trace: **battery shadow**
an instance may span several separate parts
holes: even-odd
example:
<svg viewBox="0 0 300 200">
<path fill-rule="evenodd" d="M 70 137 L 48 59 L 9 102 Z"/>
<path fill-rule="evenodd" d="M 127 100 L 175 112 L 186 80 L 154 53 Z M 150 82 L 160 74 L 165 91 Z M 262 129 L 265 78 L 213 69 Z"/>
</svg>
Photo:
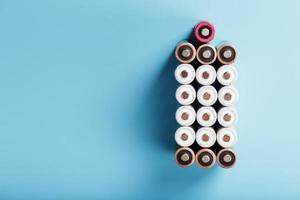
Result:
<svg viewBox="0 0 300 200">
<path fill-rule="evenodd" d="M 173 51 L 162 68 L 162 69 L 153 86 L 151 89 L 150 94 L 148 101 L 149 110 L 151 115 L 150 117 L 152 121 L 152 127 L 153 131 L 151 133 L 153 141 L 156 144 L 161 148 L 166 149 L 164 150 L 175 152 L 177 147 L 174 138 L 174 134 L 178 126 L 175 117 L 175 112 L 178 105 L 175 96 L 175 92 L 177 88 L 177 83 L 174 76 L 174 72 L 177 65 L 177 61 L 174 55 Z"/>
</svg>

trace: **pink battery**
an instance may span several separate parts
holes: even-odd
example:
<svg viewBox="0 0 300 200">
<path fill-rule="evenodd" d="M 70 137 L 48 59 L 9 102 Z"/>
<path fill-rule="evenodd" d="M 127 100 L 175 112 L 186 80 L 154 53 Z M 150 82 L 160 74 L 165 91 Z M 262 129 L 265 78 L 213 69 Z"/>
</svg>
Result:
<svg viewBox="0 0 300 200">
<path fill-rule="evenodd" d="M 214 39 L 215 34 L 215 30 L 214 26 L 210 22 L 204 21 L 202 22 L 200 22 L 194 29 L 194 34 L 197 40 L 203 43 L 207 43 Z"/>
</svg>

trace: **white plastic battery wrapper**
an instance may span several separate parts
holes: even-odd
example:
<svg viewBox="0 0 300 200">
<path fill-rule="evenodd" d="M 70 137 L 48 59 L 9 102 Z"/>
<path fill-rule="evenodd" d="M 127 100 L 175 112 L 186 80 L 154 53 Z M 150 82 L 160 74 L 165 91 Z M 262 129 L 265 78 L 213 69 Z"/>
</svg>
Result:
<svg viewBox="0 0 300 200">
<path fill-rule="evenodd" d="M 225 85 L 230 85 L 235 83 L 238 78 L 238 74 L 236 68 L 232 65 L 224 65 L 218 69 L 217 72 L 217 79 L 220 84 Z"/>
<path fill-rule="evenodd" d="M 214 125 L 217 120 L 217 114 L 214 108 L 212 107 L 201 107 L 197 112 L 197 119 L 198 123 L 202 126 L 207 127 Z"/>
<path fill-rule="evenodd" d="M 236 88 L 232 86 L 225 86 L 220 89 L 218 93 L 218 99 L 221 104 L 225 106 L 233 106 L 238 102 L 239 96 L 238 92 Z"/>
<path fill-rule="evenodd" d="M 182 106 L 178 108 L 175 115 L 176 121 L 182 126 L 189 126 L 193 124 L 196 118 L 196 113 L 193 107 L 191 106 Z"/>
<path fill-rule="evenodd" d="M 209 127 L 202 127 L 201 129 L 200 127 L 196 133 L 196 141 L 200 147 L 208 148 L 214 145 L 216 141 L 217 135 L 216 137 L 216 133 L 213 128 Z"/>
<path fill-rule="evenodd" d="M 183 84 L 190 84 L 195 78 L 195 71 L 194 67 L 190 64 L 181 64 L 177 66 L 175 70 L 175 79 L 176 79 L 178 83 Z"/>
<path fill-rule="evenodd" d="M 210 106 L 216 103 L 216 102 L 218 98 L 218 94 L 216 90 L 213 86 L 203 86 L 201 87 L 200 87 L 197 93 L 197 98 L 200 104 L 204 106 Z"/>
<path fill-rule="evenodd" d="M 175 140 L 178 145 L 183 147 L 187 147 L 192 145 L 195 141 L 195 131 L 190 127 L 180 127 L 176 130 L 175 135 Z"/>
<path fill-rule="evenodd" d="M 176 91 L 176 95 L 175 95 L 178 102 L 182 105 L 188 105 L 192 104 L 195 101 L 196 97 L 196 92 L 193 86 L 189 85 L 180 85 Z"/>
<path fill-rule="evenodd" d="M 236 132 L 235 129 L 231 128 L 222 128 L 218 130 L 217 135 L 217 141 L 219 145 L 225 148 L 231 148 L 237 143 L 238 137 Z"/>
<path fill-rule="evenodd" d="M 196 71 L 196 80 L 202 85 L 210 85 L 215 82 L 216 78 L 216 72 L 215 68 L 211 65 L 200 65 Z"/>
<path fill-rule="evenodd" d="M 228 127 L 232 127 L 238 120 L 238 115 L 236 109 L 232 107 L 222 107 L 218 112 L 218 121 L 221 126 Z"/>
</svg>

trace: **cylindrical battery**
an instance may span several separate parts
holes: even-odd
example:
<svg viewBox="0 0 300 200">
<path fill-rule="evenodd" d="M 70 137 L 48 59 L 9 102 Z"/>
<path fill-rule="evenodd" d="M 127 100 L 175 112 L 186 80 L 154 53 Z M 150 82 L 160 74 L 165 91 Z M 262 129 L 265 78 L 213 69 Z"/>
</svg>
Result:
<svg viewBox="0 0 300 200">
<path fill-rule="evenodd" d="M 225 43 L 221 45 L 217 48 L 217 55 L 218 59 L 222 64 L 227 65 L 235 63 L 235 62 L 237 58 L 237 52 L 236 47 L 231 44 Z"/>
<path fill-rule="evenodd" d="M 236 123 L 238 119 L 238 115 L 235 108 L 231 107 L 222 107 L 218 112 L 218 121 L 221 126 L 227 127 L 231 127 Z"/>
<path fill-rule="evenodd" d="M 198 151 L 196 155 L 196 159 L 195 159 L 198 166 L 205 169 L 209 169 L 209 168 L 213 167 L 216 161 L 216 157 L 213 151 L 209 149 L 202 149 Z"/>
<path fill-rule="evenodd" d="M 237 71 L 235 67 L 231 65 L 224 65 L 218 69 L 217 74 L 217 78 L 219 83 L 223 85 L 229 85 L 234 83 L 237 79 L 238 75 Z"/>
<path fill-rule="evenodd" d="M 175 77 L 177 81 L 181 84 L 190 84 L 195 78 L 195 71 L 194 67 L 190 64 L 181 64 L 179 65 L 178 65 L 175 71 Z"/>
<path fill-rule="evenodd" d="M 218 93 L 218 99 L 221 104 L 225 106 L 232 106 L 236 104 L 239 98 L 239 96 L 238 92 L 235 87 L 231 86 L 225 86 L 220 89 Z"/>
<path fill-rule="evenodd" d="M 197 120 L 200 125 L 206 127 L 212 126 L 216 122 L 217 118 L 217 114 L 214 108 L 212 107 L 201 107 L 197 112 Z"/>
<path fill-rule="evenodd" d="M 214 104 L 217 100 L 218 98 L 218 94 L 216 90 L 213 86 L 204 86 L 200 87 L 197 93 L 197 98 L 200 104 L 202 104 L 204 106 L 210 106 Z"/>
<path fill-rule="evenodd" d="M 183 42 L 177 46 L 175 51 L 175 55 L 178 60 L 183 63 L 189 63 L 193 61 L 195 59 L 196 55 L 196 50 L 194 46 L 191 43 L 187 42 Z"/>
<path fill-rule="evenodd" d="M 198 130 L 196 134 L 196 141 L 200 147 L 208 148 L 214 145 L 216 141 L 216 134 L 213 128 L 209 127 L 203 127 L 199 129 Z"/>
<path fill-rule="evenodd" d="M 175 140 L 178 145 L 183 147 L 187 147 L 192 145 L 194 143 L 195 139 L 195 131 L 190 127 L 181 127 L 177 129 L 175 133 Z"/>
<path fill-rule="evenodd" d="M 175 95 L 178 102 L 183 105 L 189 105 L 193 103 L 196 98 L 196 92 L 193 86 L 189 85 L 181 85 L 176 91 L 176 95 Z"/>
<path fill-rule="evenodd" d="M 217 157 L 217 161 L 220 167 L 221 166 L 223 168 L 231 168 L 236 162 L 236 156 L 235 152 L 231 149 L 223 149 L 218 153 Z"/>
<path fill-rule="evenodd" d="M 178 108 L 175 115 L 176 117 L 176 121 L 182 126 L 189 126 L 193 124 L 196 118 L 196 113 L 193 107 L 191 106 L 182 106 Z"/>
<path fill-rule="evenodd" d="M 236 131 L 232 128 L 221 128 L 217 133 L 217 141 L 219 145 L 225 148 L 229 148 L 233 147 L 236 143 L 238 139 Z"/>
<path fill-rule="evenodd" d="M 175 159 L 177 164 L 182 167 L 187 167 L 192 165 L 195 160 L 195 155 L 194 153 L 190 148 L 186 147 L 182 147 L 178 149 L 175 153 Z"/>
<path fill-rule="evenodd" d="M 197 54 L 196 52 L 197 58 L 197 60 L 202 64 L 211 64 L 215 61 L 217 57 L 217 53 L 215 47 L 211 45 L 207 44 L 202 44 L 197 50 Z"/>
<path fill-rule="evenodd" d="M 212 23 L 205 21 L 203 21 L 196 25 L 194 29 L 194 34 L 197 40 L 203 43 L 207 43 L 214 39 L 215 33 L 215 29 Z"/>
<path fill-rule="evenodd" d="M 196 78 L 198 82 L 202 85 L 211 85 L 216 79 L 216 71 L 213 66 L 209 65 L 201 65 L 196 71 Z"/>
</svg>

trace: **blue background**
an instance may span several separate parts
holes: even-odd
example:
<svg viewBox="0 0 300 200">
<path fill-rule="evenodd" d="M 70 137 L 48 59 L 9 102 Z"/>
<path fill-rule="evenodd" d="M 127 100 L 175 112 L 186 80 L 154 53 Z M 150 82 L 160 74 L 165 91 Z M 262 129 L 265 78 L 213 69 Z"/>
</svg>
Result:
<svg viewBox="0 0 300 200">
<path fill-rule="evenodd" d="M 90 199 L 211 199 L 252 199 L 256 198 L 279 199 L 300 199 L 299 120 L 299 66 L 300 2 L 295 0 L 275 1 L 251 1 L 229 0 L 224 1 L 184 0 L 147 1 L 131 0 L 122 1 L 96 0 L 45 0 L 0 0 L 0 200 L 31 199 L 60 199 L 69 200 Z M 176 166 L 173 156 L 175 148 L 173 137 L 177 126 L 174 117 L 176 106 L 174 95 L 177 86 L 173 74 L 177 64 L 173 56 L 174 46 L 188 37 L 194 25 L 201 20 L 210 20 L 216 25 L 216 44 L 225 39 L 234 43 L 239 49 L 239 59 L 238 63 L 239 79 L 236 85 L 240 93 L 240 101 L 237 107 L 240 119 L 236 127 L 239 134 L 239 141 L 236 147 L 239 157 L 237 165 L 232 170 L 223 170 L 216 166 L 212 170 L 204 171 L 195 166 L 185 169 Z"/>
</svg>

